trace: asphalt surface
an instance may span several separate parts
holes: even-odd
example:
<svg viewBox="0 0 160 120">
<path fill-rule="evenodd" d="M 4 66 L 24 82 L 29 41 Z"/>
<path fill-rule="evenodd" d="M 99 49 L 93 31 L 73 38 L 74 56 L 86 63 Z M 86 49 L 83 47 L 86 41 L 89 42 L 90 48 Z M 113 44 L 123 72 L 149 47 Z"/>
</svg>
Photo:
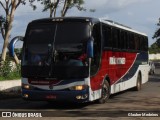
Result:
<svg viewBox="0 0 160 120">
<path fill-rule="evenodd" d="M 96 120 L 96 117 L 126 117 L 129 113 L 137 111 L 138 112 L 145 111 L 151 113 L 158 113 L 159 118 L 155 117 L 152 119 L 160 119 L 160 68 L 156 66 L 156 71 L 155 75 L 151 75 L 149 76 L 149 80 L 147 83 L 143 84 L 142 89 L 141 91 L 135 91 L 132 89 L 127 90 L 111 96 L 107 103 L 103 104 L 99 104 L 95 102 L 79 104 L 67 103 L 60 103 L 56 102 L 51 104 L 46 102 L 29 101 L 25 101 L 19 97 L 7 99 L 0 99 L 0 111 L 18 111 L 41 112 L 43 116 L 44 115 L 50 117 L 92 117 Z"/>
<path fill-rule="evenodd" d="M 107 103 L 103 104 L 99 104 L 95 102 L 79 104 L 67 103 L 58 103 L 58 102 L 50 104 L 51 103 L 45 102 L 29 101 L 25 101 L 19 97 L 17 98 L 14 97 L 12 100 L 12 98 L 3 100 L 2 98 L 0 101 L 0 109 L 24 109 L 31 110 L 29 109 L 35 110 L 39 109 L 40 110 L 78 110 L 76 111 L 83 110 L 100 110 L 115 111 L 120 110 L 124 111 L 135 110 L 148 110 L 153 111 L 160 110 L 160 75 L 149 76 L 149 80 L 147 83 L 143 84 L 142 89 L 141 91 L 135 91 L 131 89 L 115 94 L 111 96 Z M 157 71 L 155 71 L 160 73 L 160 69 Z"/>
</svg>

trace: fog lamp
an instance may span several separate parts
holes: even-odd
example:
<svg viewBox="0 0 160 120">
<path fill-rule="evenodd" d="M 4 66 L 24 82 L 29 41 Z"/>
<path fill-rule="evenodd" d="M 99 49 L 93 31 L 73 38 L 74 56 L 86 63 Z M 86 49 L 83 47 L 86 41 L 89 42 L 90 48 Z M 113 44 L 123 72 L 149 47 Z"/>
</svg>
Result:
<svg viewBox="0 0 160 120">
<path fill-rule="evenodd" d="M 76 96 L 76 99 L 86 99 L 88 96 L 88 94 L 83 94 L 85 95 L 80 95 Z"/>
<path fill-rule="evenodd" d="M 27 98 L 30 96 L 28 94 L 24 94 L 24 97 Z"/>
<path fill-rule="evenodd" d="M 79 96 L 76 96 L 76 99 L 81 99 L 81 98 L 80 94 Z"/>
</svg>

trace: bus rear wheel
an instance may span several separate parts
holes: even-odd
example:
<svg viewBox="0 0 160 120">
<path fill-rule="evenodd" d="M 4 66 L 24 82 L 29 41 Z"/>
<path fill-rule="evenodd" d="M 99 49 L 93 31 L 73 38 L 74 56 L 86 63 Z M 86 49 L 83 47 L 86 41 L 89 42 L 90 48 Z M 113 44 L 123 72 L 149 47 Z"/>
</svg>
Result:
<svg viewBox="0 0 160 120">
<path fill-rule="evenodd" d="M 137 81 L 135 89 L 136 91 L 140 91 L 142 86 L 141 78 L 141 74 L 138 74 Z"/>
<path fill-rule="evenodd" d="M 108 81 L 105 80 L 102 86 L 102 90 L 101 97 L 98 102 L 101 104 L 106 103 L 109 98 L 110 94 L 110 89 Z"/>
</svg>

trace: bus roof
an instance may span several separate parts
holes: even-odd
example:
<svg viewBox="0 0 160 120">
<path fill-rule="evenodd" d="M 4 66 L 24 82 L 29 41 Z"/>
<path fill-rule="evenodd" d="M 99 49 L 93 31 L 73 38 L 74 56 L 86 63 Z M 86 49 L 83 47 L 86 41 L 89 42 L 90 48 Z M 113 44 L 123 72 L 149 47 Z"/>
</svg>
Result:
<svg viewBox="0 0 160 120">
<path fill-rule="evenodd" d="M 50 23 L 54 21 L 58 22 L 61 21 L 75 21 L 76 23 L 76 21 L 80 22 L 84 22 L 87 21 L 88 22 L 89 21 L 93 23 L 98 22 L 99 22 L 99 19 L 98 18 L 84 17 L 57 17 L 53 18 L 45 18 L 34 20 L 30 23 L 44 23 L 44 22 L 46 23 Z"/>
<path fill-rule="evenodd" d="M 45 23 L 43 22 L 48 23 L 50 23 L 54 21 L 58 21 L 56 22 L 61 21 L 82 21 L 86 22 L 84 21 L 89 21 L 93 23 L 100 22 L 108 25 L 122 29 L 133 32 L 139 34 L 146 36 L 147 36 L 146 34 L 132 29 L 132 28 L 129 27 L 113 21 L 111 20 L 101 19 L 89 17 L 57 17 L 53 18 L 46 18 L 34 20 L 30 23 Z"/>
<path fill-rule="evenodd" d="M 146 36 L 148 36 L 146 34 L 138 31 L 134 30 L 131 28 L 125 25 L 115 22 L 111 20 L 101 19 L 99 19 L 101 22 L 102 23 L 115 27 L 129 31 L 139 34 Z"/>
</svg>

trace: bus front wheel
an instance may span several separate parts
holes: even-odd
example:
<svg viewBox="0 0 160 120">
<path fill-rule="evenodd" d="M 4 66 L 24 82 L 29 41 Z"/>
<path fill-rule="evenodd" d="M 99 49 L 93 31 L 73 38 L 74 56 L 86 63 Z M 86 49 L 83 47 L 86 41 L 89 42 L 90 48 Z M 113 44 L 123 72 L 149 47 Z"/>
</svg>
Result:
<svg viewBox="0 0 160 120">
<path fill-rule="evenodd" d="M 141 74 L 138 74 L 137 81 L 135 89 L 136 91 L 140 91 L 142 86 L 141 78 Z"/>
<path fill-rule="evenodd" d="M 99 100 L 100 105 L 101 104 L 106 103 L 109 98 L 110 94 L 110 89 L 108 81 L 105 80 L 102 86 L 101 98 Z"/>
</svg>

